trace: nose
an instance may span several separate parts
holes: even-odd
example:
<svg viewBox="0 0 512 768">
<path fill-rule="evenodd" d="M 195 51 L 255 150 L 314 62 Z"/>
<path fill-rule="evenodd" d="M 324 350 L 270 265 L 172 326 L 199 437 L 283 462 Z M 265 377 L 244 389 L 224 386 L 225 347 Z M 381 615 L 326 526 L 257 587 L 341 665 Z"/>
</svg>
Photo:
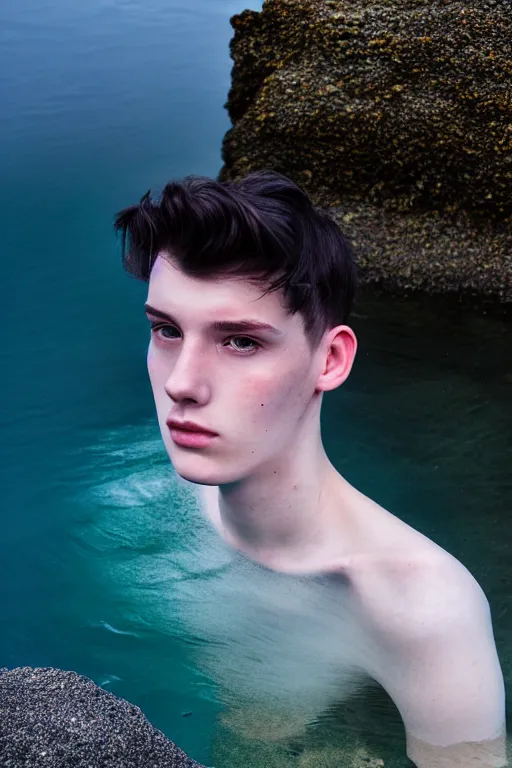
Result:
<svg viewBox="0 0 512 768">
<path fill-rule="evenodd" d="M 206 362 L 203 355 L 198 350 L 191 347 L 187 349 L 183 346 L 175 361 L 173 368 L 165 383 L 164 388 L 169 397 L 176 403 L 188 402 L 203 405 L 207 403 L 210 397 L 210 386 L 206 377 Z"/>
</svg>

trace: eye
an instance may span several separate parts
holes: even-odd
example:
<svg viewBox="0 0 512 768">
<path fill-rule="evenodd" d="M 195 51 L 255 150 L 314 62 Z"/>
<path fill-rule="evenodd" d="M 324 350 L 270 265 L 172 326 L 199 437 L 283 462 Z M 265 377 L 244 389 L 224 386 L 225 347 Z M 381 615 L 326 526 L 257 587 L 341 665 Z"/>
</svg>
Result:
<svg viewBox="0 0 512 768">
<path fill-rule="evenodd" d="M 160 330 L 162 338 L 167 339 L 174 339 L 179 337 L 180 333 L 177 328 L 173 326 L 168 324 L 156 323 L 151 323 L 151 331 L 154 335 Z M 163 332 L 167 330 L 168 334 Z"/>
<path fill-rule="evenodd" d="M 229 342 L 233 349 L 234 349 L 238 352 L 245 353 L 249 353 L 253 351 L 261 345 L 254 340 L 248 337 L 239 336 L 237 337 L 232 337 Z"/>
</svg>

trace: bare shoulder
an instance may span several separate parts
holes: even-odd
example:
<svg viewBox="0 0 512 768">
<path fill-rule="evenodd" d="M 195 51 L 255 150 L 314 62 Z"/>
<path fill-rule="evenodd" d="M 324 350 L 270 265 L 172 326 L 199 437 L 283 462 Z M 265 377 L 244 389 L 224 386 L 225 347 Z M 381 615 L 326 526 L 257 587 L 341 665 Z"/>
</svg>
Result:
<svg viewBox="0 0 512 768">
<path fill-rule="evenodd" d="M 427 537 L 355 489 L 350 490 L 358 519 L 362 521 L 359 541 L 362 542 L 360 553 L 350 564 L 350 578 L 357 605 L 369 629 L 373 626 L 376 631 L 419 633 L 433 631 L 442 623 L 445 628 L 457 618 L 469 617 L 486 618 L 489 613 L 489 605 L 484 593 L 477 581 L 467 568 L 452 555 Z"/>
<path fill-rule="evenodd" d="M 462 563 L 434 543 L 406 531 L 403 541 L 398 535 L 392 547 L 377 551 L 354 571 L 353 583 L 359 611 L 370 641 L 365 664 L 368 674 L 380 683 L 392 698 L 401 714 L 406 729 L 409 756 L 418 765 L 506 765 L 502 760 L 504 750 L 505 694 L 503 676 L 495 644 L 489 604 L 483 591 L 474 577 Z M 495 750 L 500 760 L 489 762 L 486 754 L 482 756 L 473 742 L 485 742 L 484 753 L 487 748 Z M 441 754 L 434 744 L 454 745 L 454 751 Z"/>
<path fill-rule="evenodd" d="M 463 564 L 443 549 L 421 536 L 411 536 L 407 547 L 397 547 L 377 553 L 354 570 L 353 582 L 359 605 L 370 628 L 380 634 L 411 640 L 434 635 L 440 632 L 446 634 L 453 626 L 470 629 L 476 625 L 490 627 L 490 609 L 486 596 L 475 578 Z"/>
</svg>

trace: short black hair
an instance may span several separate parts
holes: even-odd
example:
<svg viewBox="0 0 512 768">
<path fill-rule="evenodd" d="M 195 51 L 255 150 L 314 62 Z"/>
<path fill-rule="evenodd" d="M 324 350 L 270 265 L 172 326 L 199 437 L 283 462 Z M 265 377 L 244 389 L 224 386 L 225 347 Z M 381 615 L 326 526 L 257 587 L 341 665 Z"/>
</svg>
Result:
<svg viewBox="0 0 512 768">
<path fill-rule="evenodd" d="M 124 268 L 131 276 L 147 282 L 158 254 L 170 257 L 183 272 L 194 277 L 229 276 L 245 277 L 265 286 L 265 293 L 282 289 L 288 311 L 302 314 L 306 335 L 314 347 L 327 329 L 347 322 L 353 304 L 356 285 L 356 269 L 349 246 L 338 226 L 327 213 L 314 206 L 307 194 L 288 178 L 273 171 L 253 172 L 238 182 L 219 182 L 203 176 L 189 176 L 181 181 L 170 181 L 156 200 L 147 192 L 138 203 L 119 212 L 115 218 L 115 231 L 122 234 L 122 259 Z"/>
</svg>

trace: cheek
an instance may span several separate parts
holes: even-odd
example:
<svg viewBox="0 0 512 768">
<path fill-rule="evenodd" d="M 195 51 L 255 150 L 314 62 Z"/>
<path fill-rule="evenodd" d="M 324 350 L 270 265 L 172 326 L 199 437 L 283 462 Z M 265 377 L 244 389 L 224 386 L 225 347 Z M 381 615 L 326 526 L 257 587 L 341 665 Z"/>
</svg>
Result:
<svg viewBox="0 0 512 768">
<path fill-rule="evenodd" d="M 165 368 L 160 357 L 155 351 L 152 346 L 149 346 L 147 356 L 147 367 L 149 375 L 151 381 L 160 382 L 165 381 L 166 377 Z"/>
<path fill-rule="evenodd" d="M 281 429 L 283 422 L 287 416 L 293 417 L 298 416 L 302 412 L 305 400 L 305 371 L 295 371 L 281 372 L 277 375 L 268 376 L 252 377 L 249 383 L 244 387 L 243 400 L 246 412 L 252 414 L 252 420 L 260 425 L 266 425 L 274 429 Z"/>
<path fill-rule="evenodd" d="M 147 355 L 147 368 L 150 381 L 154 396 L 157 402 L 166 396 L 165 393 L 164 386 L 169 374 L 167 366 L 163 365 L 161 360 L 152 352 L 150 348 Z"/>
<path fill-rule="evenodd" d="M 155 367 L 155 359 L 153 351 L 151 345 L 148 348 L 147 355 L 146 359 L 148 372 L 150 376 L 151 377 Z"/>
</svg>

